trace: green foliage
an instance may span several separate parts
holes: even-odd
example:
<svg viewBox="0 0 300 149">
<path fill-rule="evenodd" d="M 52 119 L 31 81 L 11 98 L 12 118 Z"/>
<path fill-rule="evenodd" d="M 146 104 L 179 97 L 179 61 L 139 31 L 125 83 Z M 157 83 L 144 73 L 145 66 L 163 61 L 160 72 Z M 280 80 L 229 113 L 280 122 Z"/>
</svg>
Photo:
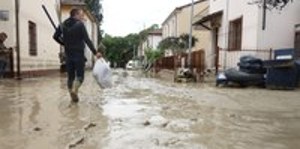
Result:
<svg viewBox="0 0 300 149">
<path fill-rule="evenodd" d="M 106 34 L 103 39 L 102 42 L 106 50 L 105 49 L 105 54 L 109 61 L 118 63 L 119 66 L 124 66 L 129 60 L 133 58 L 135 50 L 137 50 L 139 43 L 140 38 L 138 34 L 130 34 L 125 37 L 113 37 L 109 35 Z"/>
<path fill-rule="evenodd" d="M 163 50 L 157 49 L 148 49 L 145 51 L 145 55 L 149 63 L 153 63 L 154 62 L 163 56 L 164 53 Z"/>
<path fill-rule="evenodd" d="M 158 48 L 165 50 L 170 49 L 174 50 L 176 51 L 180 49 L 180 45 L 179 38 L 177 37 L 170 37 L 166 38 L 159 43 Z"/>
<path fill-rule="evenodd" d="M 179 38 L 180 46 L 182 49 L 188 49 L 189 45 L 189 34 L 181 34 Z M 198 39 L 193 36 L 192 37 L 192 47 L 194 47 L 196 43 L 198 40 Z"/>
<path fill-rule="evenodd" d="M 149 32 L 155 29 L 157 29 L 160 27 L 156 24 L 153 25 L 137 34 L 130 34 L 124 37 L 113 37 L 109 35 L 105 35 L 105 36 L 102 41 L 103 45 L 105 48 L 105 54 L 109 61 L 113 62 L 117 62 L 119 66 L 124 66 L 129 60 L 134 58 L 134 55 L 136 55 L 138 47 L 141 42 L 145 40 Z M 159 54 L 155 54 L 153 55 L 157 55 Z"/>
<path fill-rule="evenodd" d="M 87 7 L 91 13 L 96 19 L 96 20 L 98 23 L 98 24 L 102 21 L 103 17 L 102 12 L 102 6 L 100 2 L 100 0 L 85 0 L 85 2 L 87 6 Z"/>
<path fill-rule="evenodd" d="M 188 49 L 189 45 L 189 34 L 183 34 L 178 37 L 169 37 L 163 40 L 159 43 L 159 48 L 165 50 L 170 49 L 176 52 L 180 52 L 185 50 Z M 198 40 L 197 38 L 193 37 L 192 38 L 192 46 L 193 48 Z"/>
</svg>

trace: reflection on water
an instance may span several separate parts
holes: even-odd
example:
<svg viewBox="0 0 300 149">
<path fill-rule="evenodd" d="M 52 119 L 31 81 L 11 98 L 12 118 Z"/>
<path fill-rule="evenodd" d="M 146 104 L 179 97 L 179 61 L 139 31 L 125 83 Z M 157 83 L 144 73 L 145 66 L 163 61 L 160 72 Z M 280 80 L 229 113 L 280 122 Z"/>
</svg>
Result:
<svg viewBox="0 0 300 149">
<path fill-rule="evenodd" d="M 300 96 L 299 91 L 291 92 L 279 92 L 257 89 L 218 89 L 208 85 L 197 85 L 175 84 L 171 82 L 144 77 L 138 72 L 126 72 L 122 70 L 115 70 L 113 76 L 114 88 L 101 91 L 88 71 L 86 79 L 80 91 L 81 102 L 77 105 L 70 105 L 69 95 L 66 89 L 66 76 L 55 76 L 24 80 L 19 82 L 12 80 L 0 80 L 0 149 L 6 149 L 67 148 L 71 144 L 83 138 L 83 142 L 78 144 L 77 148 L 93 149 L 154 148 L 172 148 L 219 149 L 260 149 L 264 148 L 277 149 L 297 149 L 300 145 Z M 96 125 L 92 127 L 86 127 L 92 123 Z"/>
</svg>

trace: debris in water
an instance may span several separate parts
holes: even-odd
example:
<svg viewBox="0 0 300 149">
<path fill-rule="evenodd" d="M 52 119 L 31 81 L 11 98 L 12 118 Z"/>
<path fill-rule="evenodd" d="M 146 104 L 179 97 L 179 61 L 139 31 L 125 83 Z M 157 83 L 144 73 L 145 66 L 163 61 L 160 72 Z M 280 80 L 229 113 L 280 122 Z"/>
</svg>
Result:
<svg viewBox="0 0 300 149">
<path fill-rule="evenodd" d="M 229 114 L 230 119 L 231 118 L 235 118 L 236 116 L 236 114 Z"/>
<path fill-rule="evenodd" d="M 79 139 L 78 140 L 71 144 L 69 144 L 69 149 L 74 148 L 78 145 L 85 143 L 84 142 L 84 137 L 83 137 Z"/>
<path fill-rule="evenodd" d="M 149 126 L 151 124 L 147 119 L 146 123 L 145 121 L 143 125 L 145 126 Z"/>
<path fill-rule="evenodd" d="M 40 131 L 43 130 L 39 127 L 36 127 L 32 130 L 36 131 Z"/>
<path fill-rule="evenodd" d="M 169 145 L 173 145 L 181 141 L 179 140 L 181 139 L 175 138 L 173 138 L 171 139 L 164 143 L 165 144 L 163 145 L 168 147 Z"/>
<path fill-rule="evenodd" d="M 164 128 L 168 126 L 169 122 L 168 120 L 166 123 L 162 124 L 163 129 Z"/>
<path fill-rule="evenodd" d="M 94 123 L 90 123 L 84 127 L 85 132 L 86 131 L 91 128 L 94 127 L 98 126 Z"/>
<path fill-rule="evenodd" d="M 196 118 L 192 118 L 191 121 L 193 122 L 197 122 L 199 120 Z"/>
</svg>

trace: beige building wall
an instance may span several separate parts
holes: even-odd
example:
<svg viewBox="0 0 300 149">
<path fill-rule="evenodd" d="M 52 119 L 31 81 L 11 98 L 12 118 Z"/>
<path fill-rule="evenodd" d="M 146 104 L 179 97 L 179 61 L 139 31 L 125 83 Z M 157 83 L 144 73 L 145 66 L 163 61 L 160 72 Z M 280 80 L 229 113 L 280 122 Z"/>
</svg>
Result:
<svg viewBox="0 0 300 149">
<path fill-rule="evenodd" d="M 8 39 L 5 41 L 5 45 L 8 47 L 14 47 L 15 45 L 15 26 L 15 7 L 14 9 L 15 4 L 13 0 L 1 0 L 0 5 L 0 11 L 3 11 L 8 12 L 8 20 L 4 21 L 5 20 L 0 20 L 0 32 L 4 32 L 8 35 Z"/>
<path fill-rule="evenodd" d="M 56 24 L 58 24 L 57 5 L 56 0 L 51 0 L 43 1 L 30 0 L 25 1 L 20 1 L 20 47 L 21 67 L 21 71 L 41 70 L 52 69 L 59 69 L 60 64 L 58 57 L 59 50 L 59 45 L 54 41 L 52 37 L 55 30 L 51 25 L 48 19 L 42 9 L 41 5 L 44 4 L 47 8 L 52 17 Z M 30 56 L 29 51 L 29 29 L 28 24 L 30 20 L 36 24 L 37 32 L 37 56 Z"/>
<path fill-rule="evenodd" d="M 58 60 L 59 44 L 55 43 L 52 37 L 54 30 L 43 11 L 41 6 L 43 4 L 47 7 L 49 12 L 52 16 L 54 20 L 58 24 L 57 10 L 57 6 L 56 0 L 39 1 L 33 0 L 28 0 L 24 1 L 20 0 L 20 8 L 19 19 L 20 41 L 20 62 L 21 72 L 46 70 L 59 69 L 59 58 Z M 16 47 L 16 34 L 15 11 L 15 4 L 13 0 L 1 0 L 0 5 L 0 10 L 9 10 L 9 20 L 5 22 L 0 21 L 1 30 L 5 30 L 8 35 L 8 39 L 6 43 L 7 47 Z M 30 21 L 36 24 L 37 46 L 37 56 L 30 56 L 29 51 L 29 28 L 28 24 Z M 14 56 L 15 72 L 16 70 L 16 56 Z M 16 52 L 13 53 L 16 55 Z"/>
<path fill-rule="evenodd" d="M 190 30 L 190 20 L 191 6 L 187 6 L 180 9 L 175 9 L 166 20 L 162 25 L 163 33 L 163 38 L 166 38 L 172 36 L 178 37 L 182 34 L 189 34 Z M 205 30 L 197 30 L 193 27 L 193 36 L 199 40 L 196 44 L 192 49 L 192 51 L 199 50 L 204 50 L 206 55 L 205 54 L 206 68 L 211 68 L 213 64 L 212 65 L 213 54 L 211 46 L 211 42 L 210 38 L 211 36 L 209 31 Z M 194 17 L 198 14 L 202 12 L 207 10 L 209 6 L 209 1 L 203 1 L 205 2 L 196 3 L 194 6 Z M 171 54 L 170 50 L 169 52 L 168 50 L 166 55 L 171 55 Z"/>
</svg>

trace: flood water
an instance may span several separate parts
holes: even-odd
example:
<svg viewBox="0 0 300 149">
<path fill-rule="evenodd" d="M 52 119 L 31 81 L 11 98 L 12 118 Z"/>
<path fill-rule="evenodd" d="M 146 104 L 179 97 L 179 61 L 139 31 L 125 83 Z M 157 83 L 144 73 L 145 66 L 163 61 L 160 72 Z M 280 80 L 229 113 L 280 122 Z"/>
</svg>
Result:
<svg viewBox="0 0 300 149">
<path fill-rule="evenodd" d="M 19 82 L 14 80 L 0 80 L 0 149 L 67 149 L 71 148 L 80 149 L 201 149 L 300 149 L 300 91 L 277 91 L 255 88 L 217 88 L 210 84 L 176 84 L 170 81 L 146 77 L 138 72 L 126 72 L 122 70 L 115 70 L 113 77 L 114 86 L 110 89 L 101 90 L 92 77 L 91 73 L 87 72 L 85 81 L 80 91 L 80 101 L 78 105 L 70 105 L 70 99 L 66 87 L 66 77 L 57 75 L 32 79 L 25 79 Z"/>
</svg>

